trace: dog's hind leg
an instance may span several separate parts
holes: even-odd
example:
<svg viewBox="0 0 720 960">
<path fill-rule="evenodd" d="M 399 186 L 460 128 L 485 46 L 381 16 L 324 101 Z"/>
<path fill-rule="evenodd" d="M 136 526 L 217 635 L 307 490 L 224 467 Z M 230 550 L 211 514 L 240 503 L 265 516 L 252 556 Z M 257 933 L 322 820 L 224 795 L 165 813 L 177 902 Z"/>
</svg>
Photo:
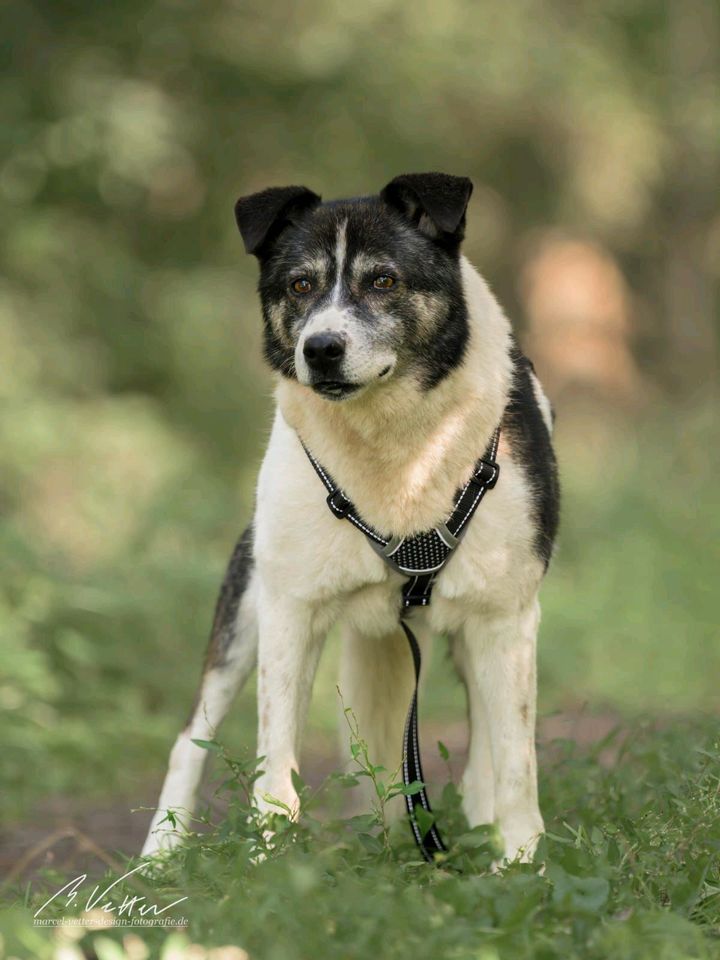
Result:
<svg viewBox="0 0 720 960">
<path fill-rule="evenodd" d="M 177 737 L 170 756 L 169 766 L 155 813 L 141 855 L 149 856 L 173 846 L 181 837 L 167 821 L 160 826 L 168 810 L 175 811 L 180 822 L 193 813 L 208 751 L 192 743 L 194 739 L 210 740 L 225 716 L 234 698 L 254 668 L 257 656 L 257 587 L 252 558 L 252 527 L 248 527 L 238 542 L 232 556 L 220 591 L 201 681 L 194 706 L 186 726 Z"/>
<path fill-rule="evenodd" d="M 345 708 L 349 709 L 356 720 L 360 737 L 367 743 L 370 762 L 385 767 L 384 777 L 388 783 L 392 776 L 399 781 L 402 759 L 403 734 L 406 717 L 414 687 L 414 676 L 411 654 L 406 637 L 399 627 L 391 633 L 381 636 L 368 636 L 347 623 L 342 627 L 342 647 L 339 686 Z M 342 757 L 350 757 L 348 744 L 350 733 L 346 721 L 341 717 L 340 730 Z M 362 806 L 366 811 L 372 801 L 372 786 L 368 778 L 361 778 Z M 430 636 L 413 625 L 420 643 L 425 663 L 429 660 Z M 405 809 L 401 797 L 388 804 L 387 811 L 391 818 L 399 817 Z"/>
</svg>

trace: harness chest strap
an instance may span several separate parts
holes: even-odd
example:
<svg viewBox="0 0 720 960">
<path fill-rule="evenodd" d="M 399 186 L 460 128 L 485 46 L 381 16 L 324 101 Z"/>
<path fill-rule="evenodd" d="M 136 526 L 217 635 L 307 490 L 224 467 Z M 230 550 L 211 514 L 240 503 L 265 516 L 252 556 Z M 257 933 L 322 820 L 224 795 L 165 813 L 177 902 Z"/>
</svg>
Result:
<svg viewBox="0 0 720 960">
<path fill-rule="evenodd" d="M 486 492 L 496 485 L 499 475 L 499 466 L 496 461 L 500 432 L 499 426 L 493 434 L 484 455 L 477 461 L 469 481 L 456 492 L 453 510 L 445 522 L 430 530 L 410 538 L 384 537 L 362 519 L 351 501 L 305 445 L 303 447 L 313 467 L 328 491 L 327 505 L 337 518 L 348 520 L 364 534 L 375 551 L 395 570 L 408 578 L 402 589 L 400 624 L 410 645 L 415 675 L 415 686 L 405 725 L 403 748 L 403 782 L 406 787 L 417 781 L 423 782 L 418 729 L 418 689 L 421 666 L 421 655 L 417 640 L 405 619 L 413 606 L 429 606 L 436 578 L 458 546 L 467 529 L 469 522 Z M 411 828 L 417 844 L 426 860 L 432 861 L 436 853 L 447 850 L 432 820 L 432 810 L 424 786 L 416 792 L 405 797 Z M 419 825 L 416 812 L 420 807 L 426 812 L 431 825 L 423 830 Z"/>
</svg>

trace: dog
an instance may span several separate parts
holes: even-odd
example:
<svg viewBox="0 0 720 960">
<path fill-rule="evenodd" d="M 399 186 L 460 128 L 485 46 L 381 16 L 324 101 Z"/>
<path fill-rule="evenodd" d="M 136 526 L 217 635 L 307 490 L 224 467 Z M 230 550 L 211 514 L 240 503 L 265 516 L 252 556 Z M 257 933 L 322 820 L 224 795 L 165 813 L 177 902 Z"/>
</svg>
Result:
<svg viewBox="0 0 720 960">
<path fill-rule="evenodd" d="M 207 753 L 192 740 L 211 738 L 241 686 L 257 665 L 258 755 L 264 757 L 255 795 L 260 811 L 277 810 L 274 800 L 297 812 L 297 797 L 292 780 L 318 659 L 329 628 L 339 620 L 342 634 L 340 690 L 353 711 L 372 760 L 393 771 L 400 765 L 405 712 L 413 691 L 411 659 L 399 623 L 399 596 L 405 577 L 386 564 L 359 530 L 333 516 L 306 448 L 338 483 L 369 527 L 407 538 L 441 523 L 498 426 L 500 479 L 468 524 L 464 538 L 434 585 L 432 604 L 411 613 L 422 650 L 434 634 L 445 635 L 467 694 L 470 728 L 469 754 L 460 789 L 469 825 L 496 823 L 503 837 L 506 860 L 531 860 L 544 826 L 538 803 L 535 740 L 538 591 L 550 560 L 558 524 L 559 490 L 552 440 L 553 412 L 530 363 L 520 352 L 507 319 L 483 279 L 461 252 L 472 182 L 462 177 L 431 173 L 396 176 L 378 195 L 326 202 L 306 187 L 271 188 L 238 200 L 234 212 L 246 250 L 258 259 L 265 357 L 276 376 L 276 410 L 270 440 L 260 471 L 254 517 L 236 545 L 221 588 L 199 691 L 189 722 L 177 739 L 143 854 L 151 856 L 175 844 L 180 835 L 161 824 L 167 809 L 193 811 Z"/>
</svg>

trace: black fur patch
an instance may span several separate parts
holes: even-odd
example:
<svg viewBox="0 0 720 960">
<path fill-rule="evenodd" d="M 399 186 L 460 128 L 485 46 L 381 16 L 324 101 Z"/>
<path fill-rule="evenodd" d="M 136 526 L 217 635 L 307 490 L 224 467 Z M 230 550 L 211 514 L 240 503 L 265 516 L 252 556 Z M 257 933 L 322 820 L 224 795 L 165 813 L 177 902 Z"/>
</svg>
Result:
<svg viewBox="0 0 720 960">
<path fill-rule="evenodd" d="M 421 229 L 455 249 L 464 235 L 466 209 L 473 190 L 473 184 L 469 178 L 437 173 L 405 174 L 395 178 L 381 191 L 381 197 L 399 210 Z"/>
<path fill-rule="evenodd" d="M 234 639 L 239 606 L 249 581 L 253 566 L 253 528 L 251 523 L 240 537 L 234 549 L 225 574 L 217 601 L 205 663 L 206 669 L 225 665 L 228 650 Z"/>
<path fill-rule="evenodd" d="M 273 234 L 277 235 L 293 218 L 307 208 L 315 205 L 320 202 L 320 197 L 303 186 L 291 186 L 282 188 L 270 188 L 258 193 L 238 199 L 235 208 L 236 221 L 247 251 L 259 257 L 264 246 L 272 241 Z"/>
<path fill-rule="evenodd" d="M 441 241 L 430 237 L 378 196 L 325 203 L 307 210 L 279 234 L 269 250 L 260 258 L 261 268 L 259 287 L 265 325 L 265 355 L 271 366 L 285 376 L 294 377 L 294 347 L 306 318 L 329 300 L 337 280 L 335 263 L 338 229 L 346 221 L 346 253 L 341 288 L 341 305 L 352 306 L 355 315 L 374 325 L 381 338 L 383 317 L 389 314 L 398 321 L 393 345 L 403 368 L 417 373 L 425 389 L 431 389 L 461 362 L 470 336 L 460 273 L 459 244 L 450 245 L 446 234 Z M 384 293 L 373 289 L 370 275 L 364 285 L 352 277 L 352 265 L 358 254 L 373 261 L 380 270 L 386 264 L 398 278 L 396 287 Z M 326 268 L 322 277 L 307 277 L 314 282 L 313 293 L 295 298 L 289 288 L 293 277 L 309 275 L 306 263 L 320 260 Z M 412 296 L 427 297 L 427 307 L 420 311 Z M 282 330 L 272 323 L 271 316 L 282 317 Z"/>
<path fill-rule="evenodd" d="M 462 362 L 469 339 L 469 328 L 464 298 L 460 289 L 459 295 L 449 298 L 447 316 L 436 332 L 432 340 L 422 345 L 422 367 L 424 374 L 423 385 L 428 389 L 435 386 Z"/>
<path fill-rule="evenodd" d="M 515 344 L 511 352 L 514 365 L 513 384 L 501 427 L 508 439 L 513 459 L 524 469 L 533 494 L 536 535 L 535 543 L 538 554 L 547 568 L 550 560 L 559 520 L 560 491 L 556 461 L 549 432 L 536 398 L 531 379 L 532 365 Z"/>
</svg>

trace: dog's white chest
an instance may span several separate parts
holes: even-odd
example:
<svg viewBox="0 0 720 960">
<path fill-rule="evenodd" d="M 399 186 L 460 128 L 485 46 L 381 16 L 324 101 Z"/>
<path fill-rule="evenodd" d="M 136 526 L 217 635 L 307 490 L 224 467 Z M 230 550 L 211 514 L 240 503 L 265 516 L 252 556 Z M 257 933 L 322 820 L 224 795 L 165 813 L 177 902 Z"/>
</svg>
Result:
<svg viewBox="0 0 720 960">
<path fill-rule="evenodd" d="M 255 531 L 256 556 L 262 577 L 284 593 L 307 602 L 328 622 L 341 616 L 365 634 L 381 634 L 392 630 L 397 625 L 400 593 L 406 578 L 393 572 L 375 552 L 361 532 L 347 521 L 336 518 L 327 507 L 325 490 L 292 431 L 278 415 L 260 476 Z M 472 613 L 505 610 L 535 588 L 543 572 L 529 540 L 531 501 L 529 487 L 521 471 L 508 458 L 502 466 L 501 478 L 496 488 L 490 491 L 469 524 L 464 539 L 438 577 L 428 615 L 434 632 L 453 632 Z"/>
</svg>

